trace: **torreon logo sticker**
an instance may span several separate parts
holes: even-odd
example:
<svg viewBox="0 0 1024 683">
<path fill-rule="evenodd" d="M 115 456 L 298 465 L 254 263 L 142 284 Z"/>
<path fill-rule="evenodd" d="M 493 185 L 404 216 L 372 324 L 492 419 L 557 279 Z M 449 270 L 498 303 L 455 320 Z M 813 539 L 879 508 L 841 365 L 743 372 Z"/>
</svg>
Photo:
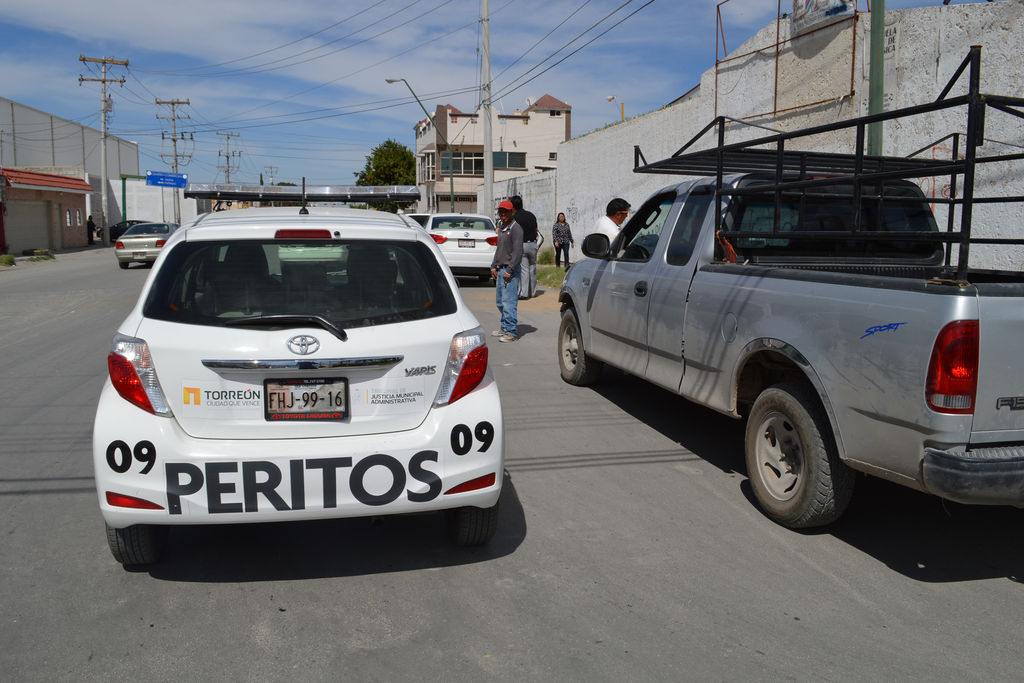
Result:
<svg viewBox="0 0 1024 683">
<path fill-rule="evenodd" d="M 199 407 L 205 410 L 214 409 L 241 409 L 262 408 L 263 404 L 263 387 L 232 388 L 195 386 L 182 384 L 182 402 L 185 407 Z"/>
</svg>

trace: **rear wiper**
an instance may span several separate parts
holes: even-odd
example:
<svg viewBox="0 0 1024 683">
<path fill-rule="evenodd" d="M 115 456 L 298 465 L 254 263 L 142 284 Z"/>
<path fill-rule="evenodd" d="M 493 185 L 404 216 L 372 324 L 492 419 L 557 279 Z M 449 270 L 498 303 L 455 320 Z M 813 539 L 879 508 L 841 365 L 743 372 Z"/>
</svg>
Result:
<svg viewBox="0 0 1024 683">
<path fill-rule="evenodd" d="M 264 326 L 293 327 L 307 325 L 318 326 L 328 331 L 342 341 L 347 341 L 347 332 L 323 317 L 314 315 L 281 314 L 277 315 L 255 316 L 227 320 L 224 324 L 228 326 Z"/>
</svg>

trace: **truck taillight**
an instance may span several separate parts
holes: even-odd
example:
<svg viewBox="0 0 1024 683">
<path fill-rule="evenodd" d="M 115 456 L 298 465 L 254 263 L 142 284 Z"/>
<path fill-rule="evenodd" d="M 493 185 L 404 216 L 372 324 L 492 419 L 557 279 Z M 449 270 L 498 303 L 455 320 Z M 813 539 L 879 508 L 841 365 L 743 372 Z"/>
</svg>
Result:
<svg viewBox="0 0 1024 683">
<path fill-rule="evenodd" d="M 973 414 L 977 387 L 979 348 L 979 326 L 977 320 L 965 320 L 948 323 L 940 332 L 933 347 L 926 382 L 926 398 L 928 406 L 936 412 L 951 414 Z"/>
<path fill-rule="evenodd" d="M 171 412 L 159 384 L 147 343 L 143 340 L 118 334 L 114 337 L 112 350 L 108 355 L 108 370 L 111 383 L 121 397 L 140 408 L 157 415 L 170 416 Z"/>
<path fill-rule="evenodd" d="M 486 375 L 488 359 L 488 350 L 482 329 L 476 329 L 458 334 L 453 338 L 447 362 L 442 374 L 441 381 L 434 403 L 435 406 L 443 406 L 453 403 L 477 387 Z"/>
</svg>

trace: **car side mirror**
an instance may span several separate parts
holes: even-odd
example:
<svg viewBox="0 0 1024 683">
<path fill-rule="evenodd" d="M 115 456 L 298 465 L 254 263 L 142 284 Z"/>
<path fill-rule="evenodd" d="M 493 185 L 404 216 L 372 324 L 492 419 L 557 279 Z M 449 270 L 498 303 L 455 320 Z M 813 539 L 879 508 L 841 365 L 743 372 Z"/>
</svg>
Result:
<svg viewBox="0 0 1024 683">
<path fill-rule="evenodd" d="M 583 241 L 581 247 L 583 254 L 588 257 L 602 259 L 607 259 L 609 255 L 610 242 L 608 236 L 602 233 L 593 233 L 586 236 Z"/>
</svg>

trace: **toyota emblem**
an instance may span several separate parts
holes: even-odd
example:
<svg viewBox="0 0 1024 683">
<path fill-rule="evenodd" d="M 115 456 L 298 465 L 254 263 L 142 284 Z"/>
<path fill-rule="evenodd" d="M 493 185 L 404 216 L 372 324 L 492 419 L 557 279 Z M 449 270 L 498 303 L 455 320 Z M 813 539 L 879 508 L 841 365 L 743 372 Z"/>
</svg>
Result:
<svg viewBox="0 0 1024 683">
<path fill-rule="evenodd" d="M 316 352 L 320 348 L 320 343 L 318 339 L 309 335 L 296 335 L 287 340 L 287 347 L 294 353 L 300 355 L 308 355 Z"/>
</svg>

